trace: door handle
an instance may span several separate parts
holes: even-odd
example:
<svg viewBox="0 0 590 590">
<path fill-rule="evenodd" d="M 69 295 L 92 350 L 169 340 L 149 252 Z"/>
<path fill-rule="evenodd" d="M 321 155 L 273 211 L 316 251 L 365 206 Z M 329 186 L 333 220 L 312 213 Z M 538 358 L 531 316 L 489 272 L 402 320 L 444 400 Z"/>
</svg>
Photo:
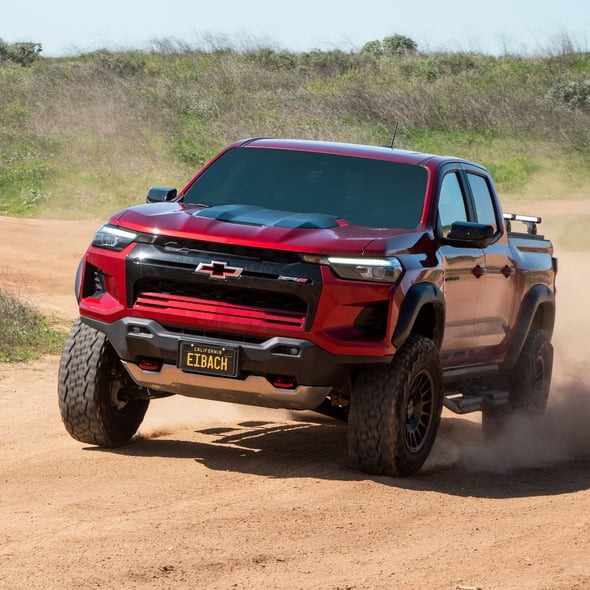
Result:
<svg viewBox="0 0 590 590">
<path fill-rule="evenodd" d="M 515 268 L 507 265 L 505 265 L 500 271 L 503 276 L 507 278 L 515 274 Z"/>
<path fill-rule="evenodd" d="M 474 276 L 479 279 L 480 278 L 487 272 L 486 268 L 479 265 L 476 265 L 471 271 Z"/>
</svg>

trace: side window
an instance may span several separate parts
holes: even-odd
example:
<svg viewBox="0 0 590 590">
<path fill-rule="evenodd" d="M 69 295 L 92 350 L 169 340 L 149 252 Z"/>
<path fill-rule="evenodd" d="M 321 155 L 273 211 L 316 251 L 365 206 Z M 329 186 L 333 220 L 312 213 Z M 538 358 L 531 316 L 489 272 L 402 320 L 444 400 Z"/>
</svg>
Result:
<svg viewBox="0 0 590 590">
<path fill-rule="evenodd" d="M 467 221 L 467 213 L 463 193 L 456 173 L 450 173 L 445 175 L 441 184 L 438 209 L 439 229 L 443 237 L 446 237 L 453 222 L 460 221 Z"/>
<path fill-rule="evenodd" d="M 493 199 L 487 182 L 485 178 L 468 172 L 467 176 L 473 197 L 477 219 L 478 223 L 491 225 L 496 232 L 498 228 L 497 219 Z"/>
</svg>

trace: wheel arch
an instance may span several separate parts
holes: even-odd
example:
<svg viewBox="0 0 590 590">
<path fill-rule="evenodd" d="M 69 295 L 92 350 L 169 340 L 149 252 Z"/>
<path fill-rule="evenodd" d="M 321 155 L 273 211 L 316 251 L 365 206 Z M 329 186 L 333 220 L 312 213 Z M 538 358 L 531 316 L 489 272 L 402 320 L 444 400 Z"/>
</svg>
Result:
<svg viewBox="0 0 590 590">
<path fill-rule="evenodd" d="M 524 298 L 515 328 L 515 334 L 510 348 L 502 366 L 503 371 L 512 369 L 516 363 L 518 359 L 528 335 L 532 329 L 538 329 L 544 331 L 550 341 L 553 332 L 555 320 L 555 294 L 546 284 L 535 284 L 528 292 Z"/>
<path fill-rule="evenodd" d="M 439 349 L 441 345 L 444 333 L 445 317 L 445 300 L 442 292 L 434 283 L 417 283 L 411 287 L 405 296 L 399 312 L 398 320 L 392 338 L 392 343 L 398 350 L 412 334 L 424 336 L 433 340 Z"/>
</svg>

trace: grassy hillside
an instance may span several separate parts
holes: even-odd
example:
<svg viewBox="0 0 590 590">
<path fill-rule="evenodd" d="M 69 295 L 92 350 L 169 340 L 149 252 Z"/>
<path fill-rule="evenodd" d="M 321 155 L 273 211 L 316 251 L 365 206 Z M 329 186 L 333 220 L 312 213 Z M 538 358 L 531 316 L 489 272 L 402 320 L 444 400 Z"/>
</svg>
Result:
<svg viewBox="0 0 590 590">
<path fill-rule="evenodd" d="M 0 44 L 0 215 L 72 217 L 105 216 L 127 205 L 142 202 L 148 185 L 181 186 L 218 150 L 235 139 L 257 136 L 296 137 L 386 145 L 394 127 L 398 123 L 397 147 L 453 154 L 482 162 L 490 168 L 506 204 L 514 201 L 590 197 L 590 55 L 566 47 L 543 56 L 491 56 L 464 53 L 422 54 L 413 45 L 396 45 L 394 36 L 383 42 L 370 42 L 359 52 L 326 51 L 295 53 L 265 49 L 242 51 L 224 48 L 205 51 L 166 42 L 146 52 L 98 52 L 67 58 L 42 58 L 39 44 Z M 0 290 L 0 360 L 15 360 L 58 350 L 64 337 L 51 329 L 47 321 Z M 565 210 L 559 219 L 552 218 L 554 236 L 568 249 L 588 248 L 589 213 L 582 207 L 578 213 Z"/>
<path fill-rule="evenodd" d="M 213 154 L 232 140 L 253 136 L 284 136 L 378 144 L 388 144 L 395 122 L 399 123 L 397 147 L 453 154 L 477 160 L 490 168 L 505 200 L 590 197 L 590 53 L 567 51 L 536 57 L 507 56 L 497 57 L 468 53 L 422 54 L 415 50 L 393 51 L 375 41 L 359 52 L 323 51 L 296 53 L 266 49 L 239 51 L 228 49 L 199 50 L 168 43 L 146 52 L 117 52 L 101 51 L 68 58 L 44 58 L 36 55 L 26 63 L 0 59 L 0 214 L 83 217 L 107 214 L 124 206 L 142 201 L 149 185 L 181 186 Z"/>
</svg>

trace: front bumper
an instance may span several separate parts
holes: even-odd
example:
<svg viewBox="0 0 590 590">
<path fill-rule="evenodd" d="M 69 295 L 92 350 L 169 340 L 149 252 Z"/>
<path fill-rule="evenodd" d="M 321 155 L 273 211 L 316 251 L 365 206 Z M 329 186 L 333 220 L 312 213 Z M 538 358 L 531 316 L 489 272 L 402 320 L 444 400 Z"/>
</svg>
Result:
<svg viewBox="0 0 590 590">
<path fill-rule="evenodd" d="M 331 387 L 313 386 L 297 386 L 292 389 L 283 389 L 275 387 L 263 376 L 250 375 L 243 380 L 187 373 L 172 365 L 164 364 L 158 373 L 142 370 L 137 364 L 123 361 L 123 364 L 136 384 L 156 391 L 170 393 L 211 400 L 266 407 L 300 410 L 317 408 L 330 392 Z"/>
<path fill-rule="evenodd" d="M 229 335 L 219 336 L 197 335 L 163 326 L 154 320 L 128 317 L 109 323 L 82 316 L 83 321 L 106 335 L 131 376 L 138 385 L 160 392 L 175 393 L 194 397 L 276 408 L 313 409 L 321 403 L 333 388 L 355 369 L 390 362 L 391 356 L 378 357 L 354 355 L 336 355 L 305 339 L 278 337 L 263 339 L 238 340 Z M 228 346 L 239 349 L 239 373 L 237 378 L 221 377 L 185 372 L 177 366 L 180 342 Z M 159 371 L 142 370 L 138 364 L 145 359 L 160 361 L 162 365 Z M 292 380 L 293 386 L 289 388 L 273 386 L 276 376 Z"/>
</svg>

